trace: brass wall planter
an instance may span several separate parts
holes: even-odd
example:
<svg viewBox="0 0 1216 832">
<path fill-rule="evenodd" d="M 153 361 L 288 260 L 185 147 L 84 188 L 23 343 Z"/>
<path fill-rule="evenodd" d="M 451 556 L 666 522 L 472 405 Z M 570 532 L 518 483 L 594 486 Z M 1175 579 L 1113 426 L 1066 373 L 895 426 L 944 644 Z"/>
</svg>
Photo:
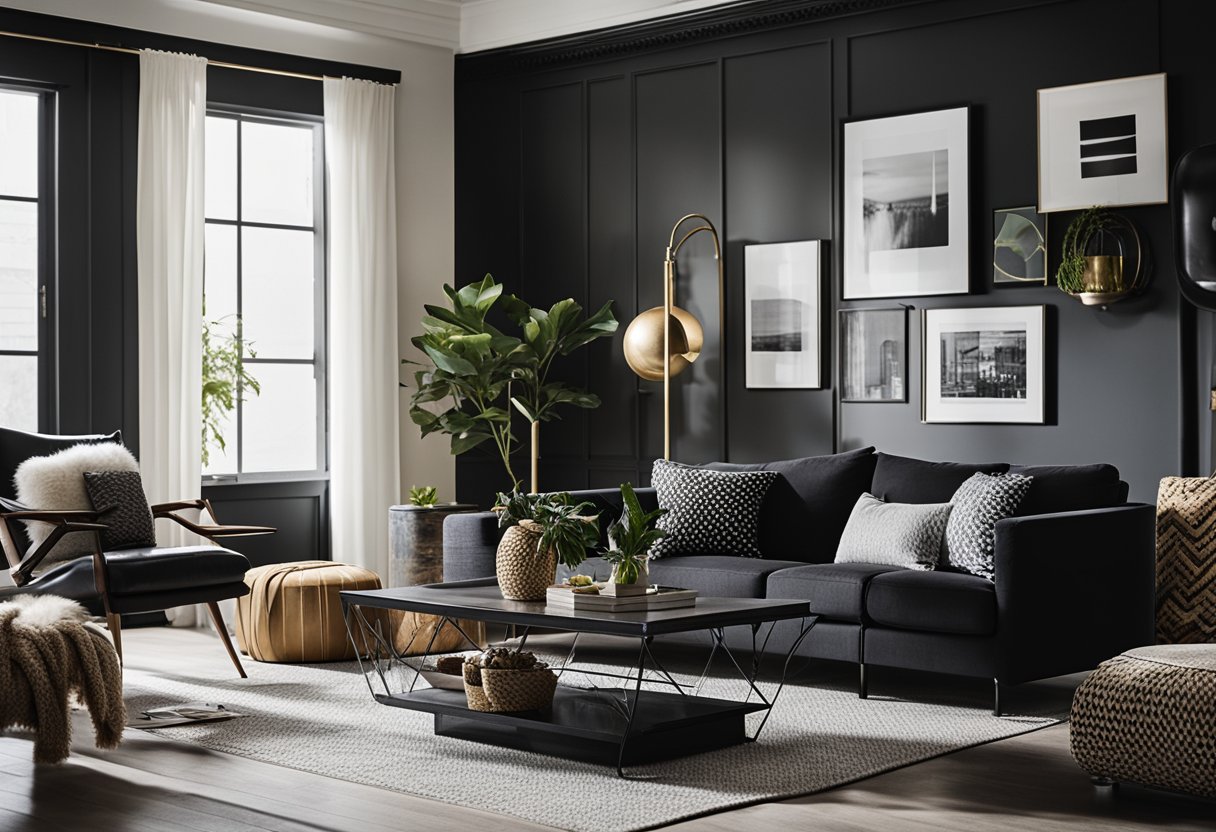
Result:
<svg viewBox="0 0 1216 832">
<path fill-rule="evenodd" d="M 1063 245 L 1061 266 L 1057 274 L 1057 284 L 1060 289 L 1085 305 L 1105 307 L 1139 293 L 1148 282 L 1140 236 L 1134 224 L 1126 217 L 1098 208 L 1092 208 L 1077 217 L 1070 225 Z"/>
</svg>

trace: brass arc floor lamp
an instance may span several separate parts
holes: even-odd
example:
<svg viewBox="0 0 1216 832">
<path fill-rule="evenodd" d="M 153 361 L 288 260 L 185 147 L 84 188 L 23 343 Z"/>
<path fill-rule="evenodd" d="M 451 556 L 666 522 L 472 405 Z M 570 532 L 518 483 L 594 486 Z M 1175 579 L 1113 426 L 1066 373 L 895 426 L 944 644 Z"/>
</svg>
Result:
<svg viewBox="0 0 1216 832">
<path fill-rule="evenodd" d="M 664 422 L 664 459 L 670 460 L 670 386 L 672 377 L 678 375 L 700 356 L 705 336 L 700 322 L 689 312 L 675 304 L 676 258 L 680 249 L 691 237 L 700 232 L 708 232 L 712 238 L 718 273 L 719 315 L 719 337 L 721 345 L 725 343 L 724 308 L 724 273 L 719 234 L 709 218 L 701 214 L 693 213 L 680 218 L 672 228 L 664 262 L 664 306 L 649 309 L 636 316 L 627 328 L 623 338 L 624 355 L 629 366 L 638 376 L 646 380 L 663 380 Z M 699 222 L 676 241 L 683 226 L 690 221 Z"/>
</svg>

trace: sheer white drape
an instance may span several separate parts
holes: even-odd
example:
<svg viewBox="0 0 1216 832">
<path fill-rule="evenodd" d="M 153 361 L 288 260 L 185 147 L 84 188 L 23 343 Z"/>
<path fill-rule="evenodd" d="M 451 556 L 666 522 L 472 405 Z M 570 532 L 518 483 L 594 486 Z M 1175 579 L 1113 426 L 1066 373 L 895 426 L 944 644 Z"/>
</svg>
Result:
<svg viewBox="0 0 1216 832">
<path fill-rule="evenodd" d="M 140 54 L 137 185 L 138 326 L 139 354 L 139 458 L 144 488 L 151 503 L 198 497 L 201 490 L 201 339 L 204 262 L 204 130 L 206 110 L 206 60 L 195 56 L 144 50 Z M 161 546 L 186 545 L 197 541 L 174 523 L 160 522 L 157 531 Z M 170 618 L 178 625 L 195 623 L 192 608 L 186 607 Z"/>
<path fill-rule="evenodd" d="M 388 507 L 400 501 L 396 224 L 394 142 L 394 87 L 358 80 L 324 79 L 325 151 L 328 175 L 330 448 L 331 523 L 334 559 L 370 568 L 388 580 Z"/>
</svg>

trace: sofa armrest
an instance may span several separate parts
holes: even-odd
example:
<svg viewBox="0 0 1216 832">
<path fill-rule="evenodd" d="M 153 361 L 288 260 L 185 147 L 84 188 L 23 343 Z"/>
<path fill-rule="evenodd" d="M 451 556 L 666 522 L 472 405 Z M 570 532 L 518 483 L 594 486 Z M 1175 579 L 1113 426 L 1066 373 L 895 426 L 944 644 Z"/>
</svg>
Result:
<svg viewBox="0 0 1216 832">
<path fill-rule="evenodd" d="M 1118 507 L 1010 518 L 997 522 L 995 536 L 995 582 L 998 610 L 998 639 L 1001 645 L 997 676 L 1002 682 L 1013 683 L 1088 670 L 1125 650 L 1155 642 L 1155 507 L 1144 504 L 1128 504 Z"/>
<path fill-rule="evenodd" d="M 498 515 L 493 512 L 452 513 L 443 520 L 443 573 L 445 582 L 491 577 L 495 576 L 495 563 L 497 546 L 502 534 L 498 527 Z"/>
</svg>

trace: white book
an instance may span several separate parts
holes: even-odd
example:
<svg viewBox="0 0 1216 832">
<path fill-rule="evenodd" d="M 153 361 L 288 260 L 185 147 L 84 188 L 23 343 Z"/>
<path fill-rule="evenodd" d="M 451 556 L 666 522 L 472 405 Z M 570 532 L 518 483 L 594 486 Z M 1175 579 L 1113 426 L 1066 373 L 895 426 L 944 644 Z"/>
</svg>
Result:
<svg viewBox="0 0 1216 832">
<path fill-rule="evenodd" d="M 569 609 L 610 612 L 627 612 L 677 608 L 695 605 L 698 592 L 694 590 L 669 587 L 653 587 L 644 595 L 620 597 L 601 594 L 575 593 L 567 586 L 551 586 L 547 591 L 547 605 Z"/>
</svg>

